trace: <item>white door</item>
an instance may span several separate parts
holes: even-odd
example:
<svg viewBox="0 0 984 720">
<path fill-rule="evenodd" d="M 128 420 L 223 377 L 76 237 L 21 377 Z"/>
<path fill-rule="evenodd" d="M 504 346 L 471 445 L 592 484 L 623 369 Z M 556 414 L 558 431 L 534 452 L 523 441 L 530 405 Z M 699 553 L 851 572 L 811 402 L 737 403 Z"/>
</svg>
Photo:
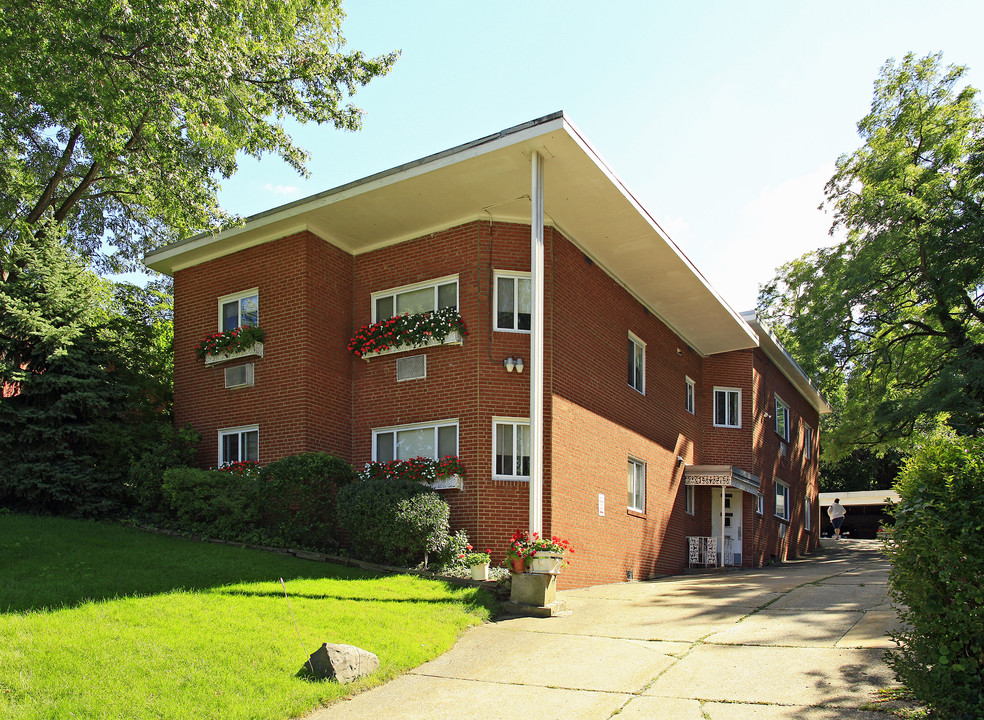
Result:
<svg viewBox="0 0 984 720">
<path fill-rule="evenodd" d="M 725 564 L 742 565 L 742 517 L 743 495 L 742 491 L 727 487 L 724 492 L 724 529 L 725 545 L 731 549 L 731 553 L 725 552 Z M 717 538 L 721 538 L 722 534 L 721 521 L 722 492 L 720 487 L 710 487 L 711 495 L 712 535 Z M 719 564 L 720 562 L 720 547 L 719 549 Z"/>
</svg>

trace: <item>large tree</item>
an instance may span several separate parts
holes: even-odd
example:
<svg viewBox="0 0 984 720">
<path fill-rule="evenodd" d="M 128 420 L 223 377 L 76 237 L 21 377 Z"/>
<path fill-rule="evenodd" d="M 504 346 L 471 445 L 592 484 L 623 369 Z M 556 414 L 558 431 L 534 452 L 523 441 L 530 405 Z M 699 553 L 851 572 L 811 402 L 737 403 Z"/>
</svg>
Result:
<svg viewBox="0 0 984 720">
<path fill-rule="evenodd" d="M 65 226 L 73 250 L 100 269 L 134 269 L 144 251 L 178 237 L 214 228 L 229 220 L 216 203 L 217 184 L 236 170 L 237 154 L 278 156 L 303 174 L 306 153 L 296 146 L 282 124 L 284 119 L 329 124 L 348 130 L 359 128 L 361 112 L 347 101 L 358 87 L 391 69 L 395 53 L 369 59 L 359 52 L 343 52 L 341 0 L 212 0 L 204 3 L 181 0 L 88 0 L 84 2 L 55 2 L 51 0 L 7 0 L 0 18 L 0 235 L 0 257 L 9 254 L 18 236 L 42 233 L 48 220 Z"/>
<path fill-rule="evenodd" d="M 857 126 L 863 143 L 858 150 L 840 157 L 826 189 L 826 206 L 834 211 L 833 232 L 843 232 L 847 239 L 785 265 L 760 294 L 759 311 L 771 321 L 797 359 L 816 378 L 836 409 L 825 443 L 828 459 L 835 459 L 858 447 L 882 449 L 935 424 L 942 416 L 960 434 L 980 434 L 984 421 L 984 126 L 976 90 L 964 83 L 965 67 L 943 66 L 940 54 L 917 58 L 910 53 L 900 62 L 888 61 L 876 82 L 871 111 Z"/>
</svg>

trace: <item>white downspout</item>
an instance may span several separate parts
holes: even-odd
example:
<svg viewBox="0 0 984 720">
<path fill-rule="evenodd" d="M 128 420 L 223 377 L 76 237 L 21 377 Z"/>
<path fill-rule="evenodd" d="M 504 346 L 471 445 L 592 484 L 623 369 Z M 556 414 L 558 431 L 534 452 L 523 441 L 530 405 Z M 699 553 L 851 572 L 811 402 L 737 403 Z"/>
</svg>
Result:
<svg viewBox="0 0 984 720">
<path fill-rule="evenodd" d="M 544 360 L 543 354 L 544 322 L 544 247 L 543 166 L 542 157 L 535 149 L 531 154 L 531 286 L 532 304 L 530 346 L 530 433 L 531 437 L 529 499 L 529 532 L 543 534 L 543 426 Z"/>
</svg>

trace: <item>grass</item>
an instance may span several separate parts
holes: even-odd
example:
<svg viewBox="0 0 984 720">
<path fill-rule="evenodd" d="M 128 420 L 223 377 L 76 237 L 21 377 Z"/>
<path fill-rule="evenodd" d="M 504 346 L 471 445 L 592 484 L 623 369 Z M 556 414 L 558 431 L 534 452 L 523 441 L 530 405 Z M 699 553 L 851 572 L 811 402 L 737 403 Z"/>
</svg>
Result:
<svg viewBox="0 0 984 720">
<path fill-rule="evenodd" d="M 376 685 L 445 652 L 465 628 L 489 618 L 491 600 L 481 591 L 408 576 L 376 576 L 363 571 L 276 554 L 147 534 L 118 525 L 0 514 L 0 717 L 12 720 L 72 718 L 293 718 L 355 691 Z M 300 672 L 309 654 L 325 641 L 353 644 L 378 654 L 381 666 L 377 673 L 349 686 L 306 680 Z M 280 581 L 282 576 L 291 598 L 289 610 Z"/>
</svg>

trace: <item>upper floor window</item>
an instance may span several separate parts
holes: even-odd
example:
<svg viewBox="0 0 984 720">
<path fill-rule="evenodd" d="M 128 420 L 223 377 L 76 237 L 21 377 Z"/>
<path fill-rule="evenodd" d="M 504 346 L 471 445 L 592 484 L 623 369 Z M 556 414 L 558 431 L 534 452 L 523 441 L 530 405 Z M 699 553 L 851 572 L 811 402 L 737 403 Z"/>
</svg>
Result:
<svg viewBox="0 0 984 720">
<path fill-rule="evenodd" d="M 788 442 L 790 435 L 790 411 L 789 406 L 776 395 L 775 398 L 775 428 L 776 432 L 784 441 Z"/>
<path fill-rule="evenodd" d="M 813 428 L 804 424 L 804 457 L 810 460 L 813 456 Z"/>
<path fill-rule="evenodd" d="M 695 412 L 695 381 L 687 376 L 685 379 L 685 409 L 692 414 Z"/>
<path fill-rule="evenodd" d="M 458 276 L 450 276 L 423 283 L 404 286 L 372 294 L 372 322 L 378 322 L 398 315 L 427 313 L 442 309 L 458 307 Z"/>
<path fill-rule="evenodd" d="M 741 428 L 741 390 L 736 388 L 715 388 L 714 389 L 714 426 Z"/>
<path fill-rule="evenodd" d="M 632 458 L 628 458 L 628 481 L 627 485 L 628 497 L 628 508 L 640 512 L 645 512 L 646 464 L 642 461 Z"/>
<path fill-rule="evenodd" d="M 258 461 L 258 425 L 223 429 L 219 430 L 219 440 L 218 457 L 220 466 L 235 462 L 246 461 Z"/>
<path fill-rule="evenodd" d="M 528 274 L 516 273 L 507 274 L 496 272 L 495 277 L 495 288 L 494 307 L 495 329 L 501 331 L 529 332 L 531 328 L 532 298 L 531 287 L 531 280 Z"/>
<path fill-rule="evenodd" d="M 231 330 L 243 325 L 258 326 L 258 290 L 255 288 L 244 292 L 225 296 L 219 299 L 218 303 L 219 319 L 219 327 L 221 331 Z"/>
<path fill-rule="evenodd" d="M 379 462 L 390 462 L 394 460 L 407 460 L 417 457 L 424 457 L 436 460 L 449 455 L 458 456 L 458 420 L 449 420 L 435 423 L 419 424 L 373 429 L 373 460 Z"/>
<path fill-rule="evenodd" d="M 775 516 L 786 520 L 790 520 L 790 507 L 789 503 L 790 489 L 786 484 L 776 479 L 775 484 Z"/>
<path fill-rule="evenodd" d="M 759 492 L 756 496 L 756 512 L 759 516 L 764 514 L 764 495 Z"/>
<path fill-rule="evenodd" d="M 493 419 L 493 476 L 498 479 L 530 479 L 530 459 L 531 431 L 529 421 L 525 419 Z"/>
<path fill-rule="evenodd" d="M 629 332 L 628 341 L 628 382 L 629 386 L 644 394 L 645 392 L 645 343 L 635 335 Z"/>
</svg>

